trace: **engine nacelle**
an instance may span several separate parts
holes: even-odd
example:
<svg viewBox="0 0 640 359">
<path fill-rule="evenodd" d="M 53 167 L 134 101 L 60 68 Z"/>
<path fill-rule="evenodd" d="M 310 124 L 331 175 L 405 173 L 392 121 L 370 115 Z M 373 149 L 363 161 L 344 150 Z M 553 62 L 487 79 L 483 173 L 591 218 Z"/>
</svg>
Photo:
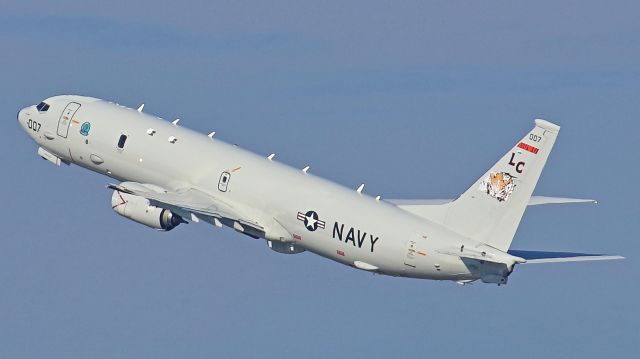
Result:
<svg viewBox="0 0 640 359">
<path fill-rule="evenodd" d="M 163 231 L 169 231 L 185 221 L 180 217 L 169 210 L 160 208 L 150 205 L 150 202 L 146 198 L 125 193 L 115 190 L 112 196 L 112 209 L 120 215 L 136 222 L 155 229 Z"/>
</svg>

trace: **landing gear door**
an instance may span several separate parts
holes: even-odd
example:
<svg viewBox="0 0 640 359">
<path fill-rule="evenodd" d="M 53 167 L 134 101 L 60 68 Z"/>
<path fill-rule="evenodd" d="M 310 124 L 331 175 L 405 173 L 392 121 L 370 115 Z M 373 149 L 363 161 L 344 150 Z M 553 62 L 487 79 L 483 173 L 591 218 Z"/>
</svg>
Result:
<svg viewBox="0 0 640 359">
<path fill-rule="evenodd" d="M 57 133 L 60 137 L 67 138 L 69 130 L 69 128 L 75 114 L 81 105 L 75 102 L 70 102 L 65 108 L 62 113 L 58 124 Z"/>
</svg>

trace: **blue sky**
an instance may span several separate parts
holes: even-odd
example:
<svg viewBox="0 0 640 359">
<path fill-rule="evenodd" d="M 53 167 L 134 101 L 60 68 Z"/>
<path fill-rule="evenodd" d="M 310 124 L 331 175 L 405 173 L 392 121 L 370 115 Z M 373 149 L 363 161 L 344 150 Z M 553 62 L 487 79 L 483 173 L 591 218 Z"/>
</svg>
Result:
<svg viewBox="0 0 640 359">
<path fill-rule="evenodd" d="M 273 2 L 201 1 L 188 4 L 160 0 L 135 2 L 33 1 L 1 5 L 0 19 L 2 143 L 4 203 L 0 256 L 0 356 L 10 358 L 78 358 L 345 357 L 491 356 L 495 358 L 627 357 L 639 351 L 637 263 L 638 157 L 640 70 L 640 27 L 636 2 L 544 1 L 533 3 L 497 1 L 450 2 L 434 1 Z M 14 119 L 18 109 L 52 95 L 67 93 L 92 95 L 135 107 L 144 102 L 145 110 L 202 132 L 215 130 L 219 138 L 263 154 L 276 152 L 280 161 L 299 167 L 310 164 L 312 172 L 354 188 L 364 180 L 367 192 L 389 198 L 449 198 L 457 196 L 532 126 L 533 118 L 545 118 L 563 127 L 537 189 L 537 194 L 597 198 L 598 206 L 534 207 L 526 212 L 512 248 L 596 252 L 627 255 L 627 261 L 518 267 L 506 287 L 476 284 L 459 288 L 456 284 L 372 276 L 306 253 L 289 257 L 270 251 L 263 242 L 204 225 L 181 226 L 168 233 L 158 233 L 117 216 L 110 209 L 109 179 L 73 166 L 57 168 L 40 159 Z"/>
</svg>

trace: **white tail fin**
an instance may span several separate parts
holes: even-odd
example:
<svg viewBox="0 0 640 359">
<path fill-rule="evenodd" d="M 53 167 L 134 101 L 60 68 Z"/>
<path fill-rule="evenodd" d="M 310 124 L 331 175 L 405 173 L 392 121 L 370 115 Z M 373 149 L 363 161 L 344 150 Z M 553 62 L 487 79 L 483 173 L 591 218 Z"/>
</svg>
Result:
<svg viewBox="0 0 640 359">
<path fill-rule="evenodd" d="M 443 212 L 442 224 L 451 229 L 468 237 L 496 248 L 505 251 L 509 248 L 519 224 L 558 134 L 560 127 L 547 121 L 541 120 L 535 120 L 535 127 L 465 192 L 456 200 L 442 206 Z"/>
</svg>

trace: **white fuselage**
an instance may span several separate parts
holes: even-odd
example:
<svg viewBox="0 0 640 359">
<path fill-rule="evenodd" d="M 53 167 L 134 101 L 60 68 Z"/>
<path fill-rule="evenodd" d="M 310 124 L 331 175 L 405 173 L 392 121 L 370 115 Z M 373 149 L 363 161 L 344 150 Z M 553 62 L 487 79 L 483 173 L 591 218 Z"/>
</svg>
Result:
<svg viewBox="0 0 640 359">
<path fill-rule="evenodd" d="M 478 243 L 392 205 L 318 177 L 166 121 L 154 116 L 102 100 L 78 96 L 58 96 L 45 100 L 51 107 L 45 112 L 39 112 L 34 105 L 21 110 L 18 119 L 22 127 L 37 144 L 64 162 L 72 163 L 119 180 L 151 184 L 170 190 L 194 187 L 264 222 L 275 221 L 287 230 L 289 238 L 283 240 L 298 247 L 344 264 L 364 269 L 373 268 L 378 273 L 397 276 L 464 281 L 478 278 L 459 257 L 448 254 L 463 245 L 474 248 Z M 63 119 L 69 103 L 76 103 L 80 106 L 70 118 Z M 122 135 L 127 136 L 123 148 L 117 148 Z M 317 219 L 307 216 L 311 210 L 316 213 Z M 81 128 L 87 122 L 90 128 Z"/>
</svg>

